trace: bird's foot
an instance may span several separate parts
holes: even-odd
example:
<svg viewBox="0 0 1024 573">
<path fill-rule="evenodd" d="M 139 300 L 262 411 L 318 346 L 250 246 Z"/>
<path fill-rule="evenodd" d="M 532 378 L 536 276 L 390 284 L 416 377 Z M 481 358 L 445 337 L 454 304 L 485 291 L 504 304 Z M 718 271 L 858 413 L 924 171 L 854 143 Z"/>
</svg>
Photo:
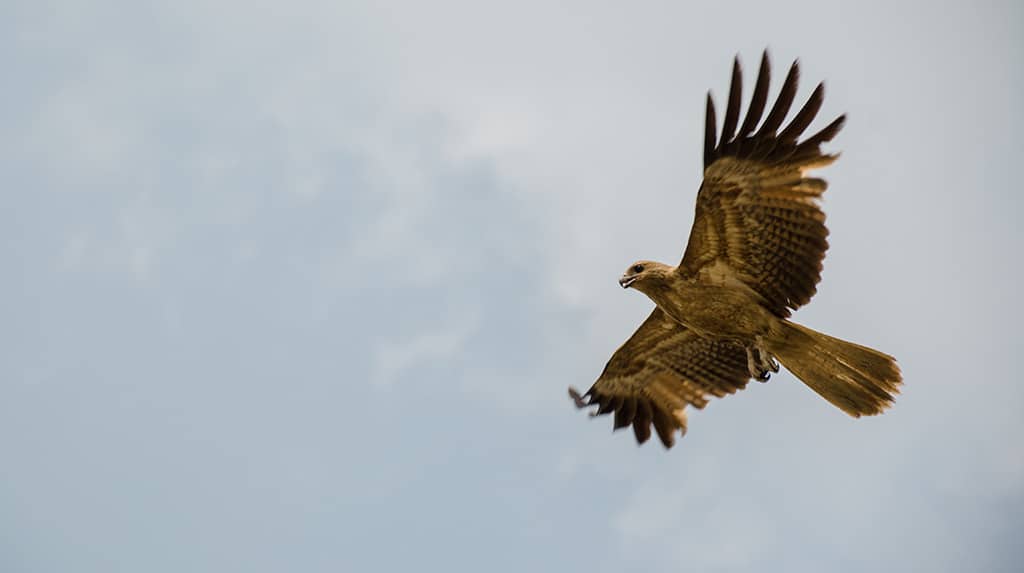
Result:
<svg viewBox="0 0 1024 573">
<path fill-rule="evenodd" d="M 763 369 L 768 370 L 774 373 L 778 373 L 780 369 L 779 363 L 775 360 L 773 356 L 763 350 L 759 350 L 761 361 L 760 365 Z"/>
<path fill-rule="evenodd" d="M 769 381 L 771 373 L 779 373 L 780 365 L 774 358 L 765 348 L 760 338 L 751 346 L 747 347 L 747 357 L 748 369 L 752 378 L 761 382 Z"/>
<path fill-rule="evenodd" d="M 767 382 L 770 378 L 770 369 L 764 367 L 764 362 L 761 351 L 755 347 L 747 347 L 746 349 L 748 370 L 750 377 L 760 382 Z"/>
</svg>

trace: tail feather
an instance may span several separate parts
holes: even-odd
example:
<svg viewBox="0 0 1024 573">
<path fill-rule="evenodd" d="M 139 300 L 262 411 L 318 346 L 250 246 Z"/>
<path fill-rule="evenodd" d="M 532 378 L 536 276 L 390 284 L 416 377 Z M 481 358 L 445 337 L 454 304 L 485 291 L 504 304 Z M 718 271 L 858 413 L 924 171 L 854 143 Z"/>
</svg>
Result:
<svg viewBox="0 0 1024 573">
<path fill-rule="evenodd" d="M 788 321 L 782 321 L 783 327 L 780 335 L 766 342 L 767 350 L 773 355 L 792 373 L 818 394 L 853 417 L 879 414 L 892 404 L 902 382 L 900 370 L 893 357 L 873 349 L 838 339 Z"/>
</svg>

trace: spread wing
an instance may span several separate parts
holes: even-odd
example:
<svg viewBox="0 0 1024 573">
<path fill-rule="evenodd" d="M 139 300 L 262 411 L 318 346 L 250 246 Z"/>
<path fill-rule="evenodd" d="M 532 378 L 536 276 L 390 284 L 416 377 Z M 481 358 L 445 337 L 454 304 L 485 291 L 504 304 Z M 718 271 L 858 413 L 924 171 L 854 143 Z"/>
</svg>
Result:
<svg viewBox="0 0 1024 573">
<path fill-rule="evenodd" d="M 744 388 L 749 378 L 745 348 L 735 344 L 704 339 L 666 316 L 660 309 L 656 308 L 642 325 L 613 355 L 595 384 L 582 396 L 570 387 L 570 394 L 580 407 L 598 405 L 594 416 L 614 412 L 614 429 L 632 425 L 638 443 L 642 444 L 650 438 L 652 424 L 665 447 L 670 448 L 674 443 L 676 430 L 686 431 L 686 405 L 704 408 L 710 396 L 721 397 Z"/>
<path fill-rule="evenodd" d="M 817 203 L 828 185 L 824 180 L 805 176 L 810 169 L 826 166 L 838 157 L 821 153 L 820 144 L 831 140 L 840 130 L 846 117 L 842 115 L 817 133 L 799 142 L 800 136 L 815 117 L 823 101 L 823 87 L 820 83 L 789 125 L 779 131 L 796 94 L 799 72 L 797 61 L 791 66 L 777 100 L 763 123 L 758 127 L 767 99 L 771 68 L 765 51 L 747 115 L 739 127 L 742 74 L 738 58 L 734 63 L 730 92 L 721 137 L 716 137 L 715 107 L 708 93 L 704 156 L 704 179 L 698 194 L 695 219 L 679 271 L 689 278 L 721 284 L 745 284 L 778 316 L 787 317 L 792 310 L 808 302 L 815 293 L 828 243 L 824 215 Z"/>
</svg>

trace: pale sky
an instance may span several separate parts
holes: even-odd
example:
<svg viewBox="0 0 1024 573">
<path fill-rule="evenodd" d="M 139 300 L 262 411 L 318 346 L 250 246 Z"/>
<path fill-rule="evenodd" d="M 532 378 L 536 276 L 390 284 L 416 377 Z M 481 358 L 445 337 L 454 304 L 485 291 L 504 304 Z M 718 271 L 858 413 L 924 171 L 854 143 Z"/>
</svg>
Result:
<svg viewBox="0 0 1024 573">
<path fill-rule="evenodd" d="M 550 571 L 1018 571 L 1024 554 L 1024 384 L 1019 373 L 1021 252 L 1024 13 L 1021 2 L 485 2 L 13 1 L 0 6 L 0 173 L 0 262 L 6 271 L 0 286 L 0 570 L 5 572 Z M 907 382 L 892 411 L 878 418 L 851 420 L 785 372 L 690 415 L 690 433 L 669 452 L 573 409 L 565 388 L 588 388 L 610 355 L 645 317 L 653 303 L 615 283 L 625 266 L 640 257 L 677 263 L 690 227 L 700 174 L 704 96 L 709 87 L 722 102 L 735 53 L 746 63 L 748 88 L 763 47 L 770 46 L 778 83 L 792 58 L 802 59 L 801 100 L 823 79 L 827 96 L 816 127 L 846 111 L 848 127 L 827 147 L 843 157 L 823 173 L 831 244 L 818 294 L 794 319 L 820 330 L 895 354 Z"/>
</svg>

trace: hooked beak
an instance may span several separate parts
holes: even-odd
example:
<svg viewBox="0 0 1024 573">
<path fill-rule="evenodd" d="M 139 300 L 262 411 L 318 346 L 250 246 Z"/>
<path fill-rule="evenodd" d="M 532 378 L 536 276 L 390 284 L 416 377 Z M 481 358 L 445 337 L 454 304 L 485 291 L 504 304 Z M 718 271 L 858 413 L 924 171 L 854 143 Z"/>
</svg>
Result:
<svg viewBox="0 0 1024 573">
<path fill-rule="evenodd" d="M 624 275 L 623 277 L 619 279 L 619 283 L 621 287 L 625 289 L 629 287 L 639 278 L 635 275 L 629 276 Z"/>
</svg>

